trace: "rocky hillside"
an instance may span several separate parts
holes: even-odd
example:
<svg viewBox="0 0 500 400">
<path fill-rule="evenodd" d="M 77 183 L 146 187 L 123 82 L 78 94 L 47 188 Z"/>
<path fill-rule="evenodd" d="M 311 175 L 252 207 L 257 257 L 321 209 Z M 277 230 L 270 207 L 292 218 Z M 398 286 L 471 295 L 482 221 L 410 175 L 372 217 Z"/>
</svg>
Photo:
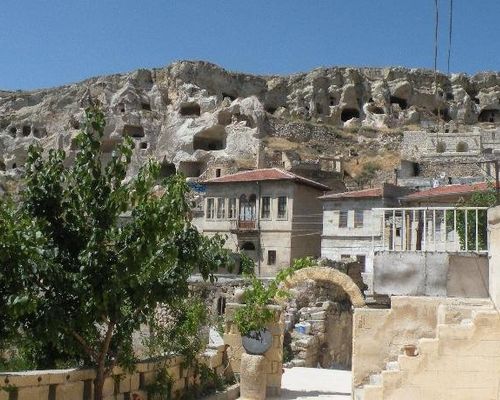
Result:
<svg viewBox="0 0 500 400">
<path fill-rule="evenodd" d="M 210 63 L 181 61 L 163 68 L 94 78 L 81 82 L 56 88 L 23 92 L 0 91 L 0 167 L 4 190 L 8 189 L 7 178 L 14 178 L 21 173 L 29 144 L 38 140 L 46 148 L 64 148 L 70 160 L 75 154 L 73 139 L 78 131 L 83 112 L 81 102 L 89 93 L 101 101 L 107 114 L 106 138 L 102 146 L 105 156 L 110 154 L 125 135 L 132 136 L 137 146 L 130 175 L 150 156 L 163 162 L 162 172 L 167 175 L 177 170 L 191 177 L 209 177 L 219 168 L 225 173 L 245 168 L 269 165 L 278 151 L 292 151 L 300 160 L 312 160 L 322 157 L 340 158 L 344 160 L 346 173 L 354 178 L 364 173 L 366 163 L 379 170 L 379 179 L 385 179 L 399 161 L 399 146 L 403 129 L 433 128 L 436 123 L 436 115 L 456 129 L 470 130 L 469 124 L 500 122 L 500 73 L 482 73 L 474 76 L 458 75 L 438 75 L 438 96 L 435 95 L 433 71 L 398 68 L 321 68 L 305 73 L 286 76 L 259 76 L 230 72 Z"/>
</svg>

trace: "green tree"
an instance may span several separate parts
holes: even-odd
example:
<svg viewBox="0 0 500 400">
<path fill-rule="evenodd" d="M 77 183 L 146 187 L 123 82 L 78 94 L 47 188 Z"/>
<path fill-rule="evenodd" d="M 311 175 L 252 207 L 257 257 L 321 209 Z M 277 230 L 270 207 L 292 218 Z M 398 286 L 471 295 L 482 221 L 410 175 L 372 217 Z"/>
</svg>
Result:
<svg viewBox="0 0 500 400">
<path fill-rule="evenodd" d="M 86 109 L 86 119 L 76 140 L 79 150 L 71 167 L 65 167 L 66 159 L 63 151 L 50 150 L 46 159 L 40 147 L 31 147 L 26 165 L 26 186 L 17 204 L 4 202 L 0 204 L 0 264 L 3 268 L 0 277 L 0 304 L 3 308 L 0 333 L 6 337 L 20 333 L 29 339 L 34 349 L 33 356 L 39 368 L 53 368 L 71 360 L 96 369 L 94 400 L 101 400 L 104 380 L 116 365 L 132 368 L 134 359 L 132 333 L 153 317 L 158 304 L 175 305 L 188 296 L 188 277 L 197 270 L 206 279 L 213 279 L 213 272 L 229 262 L 228 252 L 222 249 L 223 238 L 205 238 L 191 225 L 186 194 L 189 189 L 181 176 L 174 176 L 164 182 L 164 191 L 156 190 L 160 167 L 157 162 L 149 161 L 133 179 L 127 180 L 126 175 L 134 147 L 131 138 L 124 138 L 108 163 L 103 164 L 100 147 L 105 125 L 104 114 L 95 102 Z"/>
<path fill-rule="evenodd" d="M 304 268 L 311 267 L 317 264 L 315 260 L 311 257 L 297 258 L 293 261 L 292 265 L 279 271 L 274 279 L 267 283 L 260 279 L 254 274 L 253 269 L 249 267 L 250 259 L 244 259 L 245 263 L 245 277 L 249 284 L 245 289 L 243 295 L 243 305 L 236 310 L 234 316 L 234 320 L 242 336 L 249 335 L 252 331 L 259 331 L 264 328 L 273 318 L 273 313 L 268 306 L 276 301 L 276 297 L 285 297 L 289 294 L 279 286 L 280 284 L 297 271 Z"/>
<path fill-rule="evenodd" d="M 456 226 L 461 248 L 465 250 L 465 238 L 467 238 L 467 245 L 468 249 L 476 249 L 476 210 L 457 210 L 456 215 Z M 496 203 L 496 192 L 491 185 L 486 191 L 477 191 L 468 199 L 461 199 L 456 205 L 456 207 L 493 207 Z M 483 250 L 487 249 L 487 210 L 478 210 L 477 214 L 478 234 L 478 250 Z M 453 227 L 455 222 L 454 219 L 455 217 L 453 212 L 447 212 L 447 226 Z M 465 223 L 467 213 L 467 228 Z"/>
</svg>

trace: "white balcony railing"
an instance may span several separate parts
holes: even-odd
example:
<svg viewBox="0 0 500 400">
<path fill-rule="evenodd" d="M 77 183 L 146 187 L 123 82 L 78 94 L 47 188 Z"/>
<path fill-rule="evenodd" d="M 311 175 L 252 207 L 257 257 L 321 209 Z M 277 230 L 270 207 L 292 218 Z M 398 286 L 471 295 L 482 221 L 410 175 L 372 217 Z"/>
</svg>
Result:
<svg viewBox="0 0 500 400">
<path fill-rule="evenodd" d="M 414 208 L 378 208 L 372 211 L 380 218 L 381 230 L 381 248 L 386 251 L 458 252 L 487 252 L 487 207 L 418 207 Z"/>
</svg>

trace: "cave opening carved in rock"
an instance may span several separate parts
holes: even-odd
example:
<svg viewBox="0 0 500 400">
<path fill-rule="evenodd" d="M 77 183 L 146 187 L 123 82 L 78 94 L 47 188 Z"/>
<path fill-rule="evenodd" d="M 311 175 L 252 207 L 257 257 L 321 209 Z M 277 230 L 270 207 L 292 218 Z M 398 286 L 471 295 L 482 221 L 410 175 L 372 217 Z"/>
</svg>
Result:
<svg viewBox="0 0 500 400">
<path fill-rule="evenodd" d="M 110 153 L 116 149 L 118 145 L 122 142 L 122 140 L 118 138 L 106 138 L 101 141 L 101 151 L 104 153 Z"/>
<path fill-rule="evenodd" d="M 184 175 L 186 177 L 198 177 L 201 175 L 204 168 L 204 163 L 199 161 L 181 161 L 179 164 L 178 171 Z"/>
<path fill-rule="evenodd" d="M 185 103 L 181 104 L 179 111 L 179 113 L 183 116 L 200 116 L 201 112 L 200 105 L 194 102 L 188 102 L 190 103 Z"/>
<path fill-rule="evenodd" d="M 484 110 L 479 114 L 478 121 L 481 122 L 487 122 L 491 123 L 500 122 L 500 110 Z"/>
<path fill-rule="evenodd" d="M 175 164 L 167 162 L 168 161 L 163 161 L 160 165 L 160 170 L 159 174 L 161 178 L 165 178 L 173 175 L 176 174 L 176 169 Z"/>
<path fill-rule="evenodd" d="M 223 150 L 226 146 L 226 140 L 227 134 L 223 126 L 217 125 L 216 126 L 206 129 L 200 132 L 194 136 L 193 141 L 193 146 L 194 150 Z"/>
<path fill-rule="evenodd" d="M 123 135 L 126 136 L 130 136 L 136 138 L 141 138 L 145 136 L 144 132 L 144 128 L 142 126 L 134 125 L 125 125 L 123 129 Z"/>
<path fill-rule="evenodd" d="M 341 115 L 341 119 L 344 123 L 345 122 L 353 118 L 359 118 L 360 114 L 358 110 L 353 108 L 344 108 L 342 111 Z"/>
<path fill-rule="evenodd" d="M 390 103 L 393 104 L 398 104 L 401 110 L 404 110 L 408 108 L 408 104 L 407 100 L 396 96 L 390 96 Z"/>
</svg>

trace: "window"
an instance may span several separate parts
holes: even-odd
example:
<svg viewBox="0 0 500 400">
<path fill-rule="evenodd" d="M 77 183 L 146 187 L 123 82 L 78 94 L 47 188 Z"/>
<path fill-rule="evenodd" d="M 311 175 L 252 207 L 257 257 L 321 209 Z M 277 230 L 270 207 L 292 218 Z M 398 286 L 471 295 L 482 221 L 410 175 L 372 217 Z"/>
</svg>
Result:
<svg viewBox="0 0 500 400">
<path fill-rule="evenodd" d="M 217 219 L 224 219 L 225 217 L 225 199 L 223 198 L 217 198 Z"/>
<path fill-rule="evenodd" d="M 207 207 L 206 218 L 209 219 L 214 219 L 215 215 L 215 199 L 213 198 L 207 198 Z"/>
<path fill-rule="evenodd" d="M 253 220 L 252 221 L 256 219 L 255 211 L 256 209 L 256 197 L 253 193 L 252 196 L 251 194 L 248 200 L 246 196 L 244 195 L 240 196 L 240 220 L 242 220 L 246 221 Z"/>
<path fill-rule="evenodd" d="M 276 263 L 276 250 L 269 250 L 267 254 L 267 264 L 270 265 L 275 265 Z"/>
<path fill-rule="evenodd" d="M 264 219 L 270 219 L 271 215 L 271 198 L 267 196 L 261 198 L 261 218 Z"/>
<path fill-rule="evenodd" d="M 226 298 L 224 297 L 219 297 L 218 301 L 217 302 L 217 312 L 219 316 L 220 316 L 224 315 L 226 307 Z"/>
<path fill-rule="evenodd" d="M 355 210 L 354 215 L 354 228 L 359 228 L 363 227 L 363 210 Z"/>
<path fill-rule="evenodd" d="M 365 272 L 366 262 L 366 256 L 364 255 L 356 255 L 356 259 L 358 263 L 359 263 L 361 268 L 361 272 Z"/>
<path fill-rule="evenodd" d="M 221 175 L 221 168 L 216 168 L 216 169 L 215 173 L 216 177 L 220 177 Z"/>
<path fill-rule="evenodd" d="M 278 198 L 278 203 L 277 218 L 280 219 L 286 219 L 287 215 L 287 197 L 285 196 L 281 196 L 279 197 Z"/>
<path fill-rule="evenodd" d="M 237 217 L 236 198 L 230 198 L 228 202 L 228 218 L 230 219 L 234 219 Z"/>
<path fill-rule="evenodd" d="M 345 228 L 347 227 L 348 217 L 348 211 L 344 210 L 343 210 L 339 212 L 339 222 L 338 227 L 341 228 Z"/>
<path fill-rule="evenodd" d="M 341 261 L 346 262 L 351 260 L 351 255 L 347 254 L 342 254 L 341 257 Z"/>
</svg>

